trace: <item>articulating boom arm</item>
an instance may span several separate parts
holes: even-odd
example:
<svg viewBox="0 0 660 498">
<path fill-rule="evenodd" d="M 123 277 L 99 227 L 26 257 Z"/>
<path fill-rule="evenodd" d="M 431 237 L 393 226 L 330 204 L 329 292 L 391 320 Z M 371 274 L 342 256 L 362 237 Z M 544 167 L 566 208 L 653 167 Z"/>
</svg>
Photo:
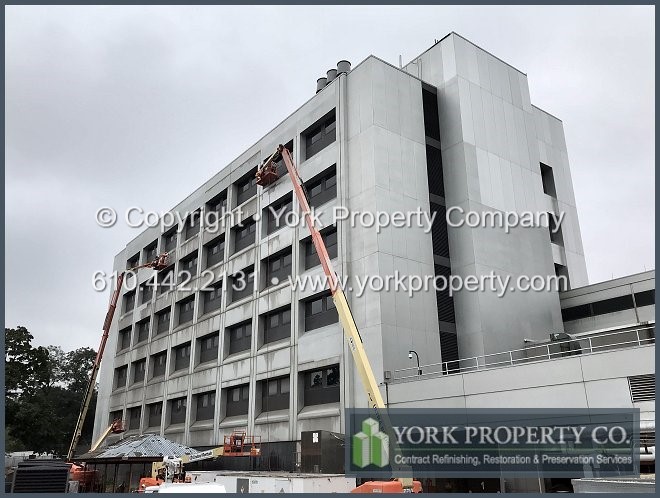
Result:
<svg viewBox="0 0 660 498">
<path fill-rule="evenodd" d="M 368 397 L 369 406 L 373 409 L 385 427 L 390 428 L 389 418 L 385 410 L 385 405 L 359 333 L 343 290 L 340 285 L 322 237 L 312 217 L 308 199 L 289 150 L 280 144 L 278 149 L 265 161 L 257 173 L 258 182 L 263 178 L 261 185 L 268 185 L 278 178 L 272 178 L 273 170 L 273 162 L 282 158 L 285 164 L 290 178 L 293 184 L 293 189 L 302 211 L 315 248 L 318 255 L 330 289 L 341 323 L 345 335 L 352 353 L 355 364 Z M 404 489 L 411 489 L 413 485 L 411 477 L 399 477 Z M 398 468 L 399 472 L 409 474 L 408 469 Z"/>
<path fill-rule="evenodd" d="M 90 376 L 83 399 L 70 446 L 67 456 L 67 460 L 72 460 L 74 456 L 76 447 L 80 439 L 84 422 L 93 394 L 101 362 L 119 297 L 123 284 L 125 273 L 121 272 L 117 277 L 116 288 L 113 293 L 103 326 L 103 332 L 100 345 L 91 371 Z M 151 268 L 157 270 L 165 268 L 167 264 L 168 257 L 168 253 L 163 253 L 154 261 L 132 268 L 126 271 L 135 271 L 142 268 Z"/>
</svg>

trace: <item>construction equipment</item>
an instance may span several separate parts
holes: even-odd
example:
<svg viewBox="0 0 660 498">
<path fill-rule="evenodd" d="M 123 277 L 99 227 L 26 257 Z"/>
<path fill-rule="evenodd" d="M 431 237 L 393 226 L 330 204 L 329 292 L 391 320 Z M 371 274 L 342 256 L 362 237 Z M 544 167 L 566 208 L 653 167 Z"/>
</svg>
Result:
<svg viewBox="0 0 660 498">
<path fill-rule="evenodd" d="M 238 430 L 224 436 L 223 446 L 180 457 L 165 456 L 161 462 L 152 463 L 152 476 L 140 479 L 138 492 L 143 492 L 148 486 L 157 486 L 163 483 L 178 483 L 191 482 L 185 473 L 184 466 L 189 463 L 204 460 L 217 458 L 221 456 L 228 457 L 255 457 L 261 455 L 260 436 L 250 436 L 244 431 Z"/>
<path fill-rule="evenodd" d="M 114 315 L 126 272 L 122 272 L 117 276 L 116 287 L 113 293 L 103 326 L 103 331 L 100 345 L 91 371 L 90 376 L 82 402 L 69 450 L 68 449 L 67 460 L 71 461 L 74 456 L 76 447 L 81 436 L 83 425 L 93 394 L 101 362 L 109 334 L 110 328 Z M 166 268 L 168 261 L 168 254 L 166 251 L 155 260 L 151 262 L 131 268 L 125 271 L 134 272 L 143 268 L 151 268 L 157 271 Z"/>
<path fill-rule="evenodd" d="M 341 323 L 345 335 L 352 353 L 353 358 L 367 395 L 369 405 L 374 411 L 382 426 L 391 428 L 383 399 L 376 381 L 361 338 L 343 290 L 339 284 L 339 280 L 334 270 L 324 242 L 312 216 L 308 198 L 304 184 L 298 173 L 290 152 L 287 148 L 280 144 L 274 153 L 263 162 L 256 174 L 257 184 L 266 187 L 277 181 L 278 175 L 275 163 L 283 160 L 286 166 L 289 177 L 293 185 L 293 189 L 303 214 L 315 248 L 328 283 Z M 415 487 L 411 476 L 403 476 L 398 478 L 401 488 L 401 492 L 413 492 Z"/>
<path fill-rule="evenodd" d="M 117 434 L 125 432 L 125 430 L 121 419 L 114 419 L 110 425 L 102 434 L 92 445 L 89 452 L 95 451 L 111 433 L 113 434 Z"/>
</svg>

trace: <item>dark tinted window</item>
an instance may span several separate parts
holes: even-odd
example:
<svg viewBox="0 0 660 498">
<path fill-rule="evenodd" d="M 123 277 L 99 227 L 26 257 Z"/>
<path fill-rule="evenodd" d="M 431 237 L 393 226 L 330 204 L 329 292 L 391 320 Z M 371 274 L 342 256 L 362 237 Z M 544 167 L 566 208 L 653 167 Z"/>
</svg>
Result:
<svg viewBox="0 0 660 498">
<path fill-rule="evenodd" d="M 227 396 L 226 415 L 227 417 L 243 415 L 247 415 L 248 411 L 249 395 L 249 385 L 247 384 L 227 389 Z"/>
<path fill-rule="evenodd" d="M 436 93 L 423 88 L 422 92 L 425 135 L 439 141 L 440 139 L 438 105 Z"/>
<path fill-rule="evenodd" d="M 336 197 L 336 168 L 333 166 L 317 177 L 305 183 L 305 185 L 309 198 L 309 203 L 310 207 L 318 207 Z"/>
<path fill-rule="evenodd" d="M 169 307 L 156 314 L 156 335 L 167 332 L 169 329 L 171 312 Z"/>
<path fill-rule="evenodd" d="M 209 211 L 213 211 L 218 213 L 222 215 L 227 209 L 227 191 L 225 190 L 216 196 L 207 203 L 207 207 Z"/>
<path fill-rule="evenodd" d="M 174 289 L 176 282 L 174 271 L 174 267 L 173 265 L 157 273 L 157 277 L 158 293 L 161 294 L 167 291 L 170 291 Z"/>
<path fill-rule="evenodd" d="M 308 331 L 338 322 L 338 315 L 331 294 L 324 294 L 310 299 L 305 302 L 305 330 Z"/>
<path fill-rule="evenodd" d="M 146 319 L 137 323 L 136 328 L 136 343 L 140 343 L 147 340 L 149 336 L 150 319 Z"/>
<path fill-rule="evenodd" d="M 182 259 L 179 266 L 179 273 L 186 272 L 180 278 L 188 279 L 197 276 L 197 272 L 198 256 L 196 251 L 190 255 Z"/>
<path fill-rule="evenodd" d="M 126 269 L 130 269 L 135 267 L 139 265 L 139 253 L 131 257 L 128 261 L 127 259 Z"/>
<path fill-rule="evenodd" d="M 152 368 L 152 373 L 151 377 L 153 378 L 165 375 L 166 370 L 167 356 L 167 351 L 162 352 L 151 356 Z"/>
<path fill-rule="evenodd" d="M 262 410 L 263 412 L 288 409 L 289 405 L 289 395 L 290 387 L 289 376 L 285 376 L 279 378 L 262 381 Z"/>
<path fill-rule="evenodd" d="M 335 111 L 333 110 L 328 116 L 324 117 L 303 133 L 304 141 L 306 149 L 305 154 L 307 160 L 335 141 L 336 137 L 336 129 Z"/>
<path fill-rule="evenodd" d="M 552 197 L 556 197 L 556 190 L 553 171 L 551 167 L 540 162 L 540 167 L 542 179 L 543 189 L 544 193 Z"/>
<path fill-rule="evenodd" d="M 140 428 L 141 411 L 141 407 L 134 407 L 129 409 L 128 408 L 129 430 L 136 430 Z"/>
<path fill-rule="evenodd" d="M 121 351 L 130 347 L 131 338 L 131 327 L 127 327 L 119 331 L 118 336 L 117 351 Z"/>
<path fill-rule="evenodd" d="M 128 366 L 123 366 L 115 369 L 115 388 L 123 387 L 126 385 L 128 369 Z"/>
<path fill-rule="evenodd" d="M 288 249 L 274 255 L 270 256 L 264 260 L 265 276 L 265 288 L 284 282 L 291 276 L 292 260 L 291 250 Z"/>
<path fill-rule="evenodd" d="M 166 233 L 163 237 L 163 242 L 164 252 L 168 252 L 176 248 L 177 240 L 177 227 L 175 226 Z"/>
<path fill-rule="evenodd" d="M 183 300 L 178 302 L 179 312 L 179 319 L 178 324 L 180 325 L 188 323 L 193 320 L 194 308 L 194 295 Z"/>
<path fill-rule="evenodd" d="M 132 383 L 140 383 L 144 380 L 145 376 L 146 368 L 146 358 L 138 361 L 134 362 L 132 367 L 133 375 Z"/>
<path fill-rule="evenodd" d="M 257 186 L 255 174 L 256 174 L 256 168 L 236 182 L 237 192 L 237 205 L 239 205 L 246 201 L 255 195 L 257 191 Z"/>
<path fill-rule="evenodd" d="M 224 235 L 222 235 L 205 245 L 206 259 L 206 268 L 210 267 L 222 261 L 224 257 Z"/>
<path fill-rule="evenodd" d="M 204 313 L 208 313 L 220 309 L 221 305 L 222 297 L 222 281 L 221 281 L 214 284 L 214 285 L 203 292 L 204 300 Z"/>
<path fill-rule="evenodd" d="M 251 349 L 251 322 L 248 321 L 229 327 L 228 331 L 229 341 L 229 354 L 233 354 Z"/>
<path fill-rule="evenodd" d="M 182 397 L 170 401 L 170 424 L 177 424 L 185 422 L 186 412 L 186 398 Z"/>
<path fill-rule="evenodd" d="M 206 420 L 210 420 L 214 418 L 215 404 L 215 392 L 207 392 L 196 395 L 196 420 L 199 421 Z"/>
<path fill-rule="evenodd" d="M 264 344 L 290 338 L 291 334 L 291 311 L 290 307 L 286 307 L 262 315 L 262 318 L 264 326 Z"/>
<path fill-rule="evenodd" d="M 562 309 L 562 317 L 564 321 L 568 321 L 621 311 L 629 309 L 633 309 L 633 303 L 631 294 L 617 297 Z"/>
<path fill-rule="evenodd" d="M 154 241 L 148 246 L 144 249 L 145 253 L 145 262 L 150 262 L 156 260 L 158 256 L 157 249 L 157 241 Z"/>
<path fill-rule="evenodd" d="M 154 287 L 152 283 L 148 281 L 140 285 L 140 304 L 144 304 L 151 301 L 153 294 L 153 287 Z"/>
<path fill-rule="evenodd" d="M 201 213 L 198 209 L 190 215 L 186 221 L 185 229 L 184 234 L 185 232 L 185 240 L 191 238 L 199 233 L 201 217 Z"/>
<path fill-rule="evenodd" d="M 338 253 L 337 234 L 336 227 L 332 226 L 324 229 L 320 232 L 330 258 L 336 258 Z M 305 242 L 304 254 L 305 260 L 305 269 L 310 269 L 320 264 L 320 260 L 316 252 L 316 249 L 310 236 Z"/>
<path fill-rule="evenodd" d="M 635 302 L 638 307 L 654 305 L 655 303 L 655 290 L 650 290 L 646 291 L 635 293 Z"/>
<path fill-rule="evenodd" d="M 329 403 L 340 402 L 339 364 L 304 373 L 304 405 L 308 406 Z"/>
<path fill-rule="evenodd" d="M 254 268 L 251 266 L 231 277 L 230 281 L 232 302 L 251 296 L 254 288 Z"/>
<path fill-rule="evenodd" d="M 266 233 L 270 234 L 281 228 L 285 227 L 288 217 L 287 213 L 291 212 L 292 208 L 292 195 L 287 195 L 282 199 L 272 204 L 265 209 L 264 210 L 266 222 Z"/>
<path fill-rule="evenodd" d="M 173 353 L 175 357 L 174 371 L 177 371 L 189 368 L 190 360 L 191 348 L 190 343 L 186 343 L 173 349 Z"/>
<path fill-rule="evenodd" d="M 240 227 L 240 225 L 232 228 L 234 239 L 234 252 L 237 252 L 255 243 L 256 235 L 256 223 L 253 221 L 244 221 Z"/>
<path fill-rule="evenodd" d="M 217 360 L 218 355 L 219 337 L 219 333 L 216 333 L 203 337 L 198 340 L 199 344 L 200 352 L 200 363 Z"/>
<path fill-rule="evenodd" d="M 159 403 L 148 404 L 148 427 L 158 427 L 161 425 L 162 415 L 162 402 L 157 402 Z"/>
<path fill-rule="evenodd" d="M 131 291 L 126 293 L 123 298 L 123 313 L 125 313 L 129 312 L 133 310 L 135 305 L 135 291 Z"/>
</svg>

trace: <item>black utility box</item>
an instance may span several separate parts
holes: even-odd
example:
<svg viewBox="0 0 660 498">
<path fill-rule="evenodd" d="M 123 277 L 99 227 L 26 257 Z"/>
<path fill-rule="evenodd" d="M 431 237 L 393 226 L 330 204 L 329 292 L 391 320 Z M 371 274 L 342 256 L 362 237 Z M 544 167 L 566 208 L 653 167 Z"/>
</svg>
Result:
<svg viewBox="0 0 660 498">
<path fill-rule="evenodd" d="M 308 473 L 343 474 L 345 467 L 345 435 L 323 430 L 317 431 L 305 431 L 301 433 L 301 472 Z"/>
</svg>

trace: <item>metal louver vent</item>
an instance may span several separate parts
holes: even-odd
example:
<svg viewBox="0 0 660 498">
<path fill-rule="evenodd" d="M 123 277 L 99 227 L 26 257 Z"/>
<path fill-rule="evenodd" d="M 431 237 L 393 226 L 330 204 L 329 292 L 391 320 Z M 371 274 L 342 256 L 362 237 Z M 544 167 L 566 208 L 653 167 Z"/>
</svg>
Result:
<svg viewBox="0 0 660 498">
<path fill-rule="evenodd" d="M 628 378 L 632 402 L 647 401 L 651 401 L 655 400 L 655 374 L 648 374 L 646 375 L 632 376 Z"/>
</svg>

